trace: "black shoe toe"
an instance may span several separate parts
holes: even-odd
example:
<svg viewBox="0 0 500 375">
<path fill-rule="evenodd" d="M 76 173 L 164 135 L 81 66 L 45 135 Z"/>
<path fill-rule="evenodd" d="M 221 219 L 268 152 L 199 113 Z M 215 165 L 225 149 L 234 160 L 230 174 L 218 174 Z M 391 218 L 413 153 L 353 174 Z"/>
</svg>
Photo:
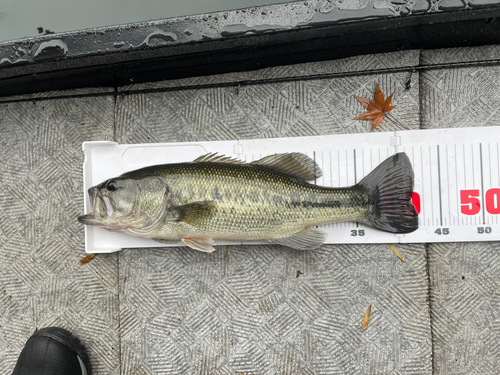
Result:
<svg viewBox="0 0 500 375">
<path fill-rule="evenodd" d="M 89 360 L 88 356 L 82 344 L 78 338 L 70 332 L 64 329 L 56 327 L 50 327 L 39 330 L 31 336 L 21 353 L 12 375 L 91 375 Z"/>
</svg>

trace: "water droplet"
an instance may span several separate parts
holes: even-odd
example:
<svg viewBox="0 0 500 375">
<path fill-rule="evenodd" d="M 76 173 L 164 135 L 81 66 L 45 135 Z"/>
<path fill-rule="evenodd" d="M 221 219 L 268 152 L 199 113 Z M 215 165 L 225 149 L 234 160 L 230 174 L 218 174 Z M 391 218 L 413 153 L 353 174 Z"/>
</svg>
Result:
<svg viewBox="0 0 500 375">
<path fill-rule="evenodd" d="M 34 55 L 33 60 L 41 60 L 62 57 L 66 56 L 68 52 L 68 47 L 62 40 L 56 39 L 41 43 Z"/>
<path fill-rule="evenodd" d="M 0 66 L 12 65 L 12 61 L 8 58 L 2 58 L 0 61 Z"/>
<path fill-rule="evenodd" d="M 167 44 L 169 42 L 174 42 L 177 40 L 177 36 L 175 33 L 162 31 L 163 30 L 157 30 L 147 36 L 143 43 L 149 46 L 158 46 Z"/>
</svg>

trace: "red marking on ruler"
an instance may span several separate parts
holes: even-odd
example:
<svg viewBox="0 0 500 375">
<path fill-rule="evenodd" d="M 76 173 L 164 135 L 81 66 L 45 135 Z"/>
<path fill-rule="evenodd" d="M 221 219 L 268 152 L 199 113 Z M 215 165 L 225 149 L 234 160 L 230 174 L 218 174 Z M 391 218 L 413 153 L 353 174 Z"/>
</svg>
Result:
<svg viewBox="0 0 500 375">
<path fill-rule="evenodd" d="M 481 204 L 479 199 L 480 195 L 480 189 L 473 189 L 469 190 L 460 190 L 461 208 L 461 212 L 465 215 L 475 215 L 479 213 L 481 209 Z M 485 200 L 486 210 L 489 214 L 496 215 L 500 214 L 500 188 L 493 188 L 486 191 L 485 196 Z"/>
<path fill-rule="evenodd" d="M 472 189 L 468 190 L 460 190 L 461 212 L 465 215 L 475 215 L 479 213 L 481 207 L 480 200 L 477 198 L 480 196 L 479 189 Z"/>
<path fill-rule="evenodd" d="M 420 196 L 417 192 L 413 192 L 412 198 L 412 202 L 418 214 L 420 214 L 421 208 L 421 201 Z"/>
<path fill-rule="evenodd" d="M 496 188 L 494 188 L 487 191 L 485 196 L 486 200 L 486 209 L 488 213 L 493 214 L 500 214 L 500 189 Z"/>
</svg>

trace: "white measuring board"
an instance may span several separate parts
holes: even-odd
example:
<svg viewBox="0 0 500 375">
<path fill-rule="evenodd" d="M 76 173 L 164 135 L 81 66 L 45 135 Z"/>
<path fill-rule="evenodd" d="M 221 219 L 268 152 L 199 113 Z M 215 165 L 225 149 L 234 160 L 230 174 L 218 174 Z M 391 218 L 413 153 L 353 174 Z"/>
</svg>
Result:
<svg viewBox="0 0 500 375">
<path fill-rule="evenodd" d="M 414 202 L 419 212 L 419 229 L 407 235 L 386 233 L 355 222 L 335 223 L 319 226 L 329 234 L 326 243 L 408 243 L 429 242 L 500 241 L 500 127 L 474 128 L 424 130 L 361 134 L 269 139 L 202 142 L 121 145 L 114 142 L 84 142 L 83 149 L 85 154 L 84 171 L 85 213 L 91 210 L 87 189 L 105 180 L 141 167 L 158 164 L 189 162 L 206 153 L 215 152 L 250 162 L 271 154 L 289 152 L 303 152 L 315 160 L 323 170 L 323 175 L 315 183 L 325 186 L 342 187 L 354 185 L 388 157 L 398 152 L 405 152 L 412 163 L 415 175 Z M 86 253 L 102 253 L 118 251 L 123 248 L 136 248 L 182 246 L 161 244 L 150 239 L 142 239 L 93 227 L 85 226 Z M 216 241 L 218 245 L 268 243 L 264 241 L 256 242 L 243 242 Z"/>
</svg>

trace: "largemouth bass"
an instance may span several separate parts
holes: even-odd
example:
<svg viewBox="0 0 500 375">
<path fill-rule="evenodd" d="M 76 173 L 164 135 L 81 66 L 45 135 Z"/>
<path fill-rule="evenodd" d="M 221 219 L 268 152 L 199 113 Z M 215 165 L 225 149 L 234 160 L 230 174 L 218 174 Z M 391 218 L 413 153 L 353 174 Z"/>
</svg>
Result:
<svg viewBox="0 0 500 375">
<path fill-rule="evenodd" d="M 383 231 L 394 233 L 411 233 L 419 227 L 417 213 L 411 202 L 414 176 L 412 166 L 406 154 L 398 153 L 385 160 L 357 184 L 349 187 L 337 188 L 317 186 L 308 182 L 320 177 L 322 173 L 318 165 L 309 157 L 300 153 L 275 154 L 250 163 L 214 154 L 205 155 L 191 162 L 150 166 L 123 174 L 118 177 L 109 179 L 89 189 L 88 193 L 93 208 L 92 213 L 78 217 L 78 222 L 145 238 L 151 238 L 161 242 L 176 242 L 180 240 L 186 245 L 199 251 L 210 252 L 214 250 L 215 240 L 264 240 L 301 250 L 315 249 L 325 242 L 327 234 L 314 226 L 326 223 L 344 221 L 357 221 Z"/>
</svg>

